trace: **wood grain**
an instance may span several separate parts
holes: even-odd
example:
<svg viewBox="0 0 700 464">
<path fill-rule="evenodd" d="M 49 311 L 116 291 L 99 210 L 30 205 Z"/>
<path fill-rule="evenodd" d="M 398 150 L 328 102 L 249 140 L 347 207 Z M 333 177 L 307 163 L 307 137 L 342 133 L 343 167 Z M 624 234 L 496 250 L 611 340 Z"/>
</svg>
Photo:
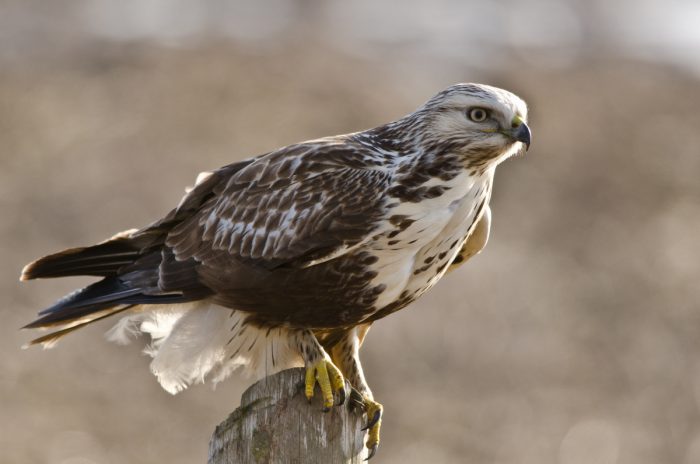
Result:
<svg viewBox="0 0 700 464">
<path fill-rule="evenodd" d="M 304 371 L 301 367 L 283 371 L 260 380 L 245 391 L 241 399 L 241 405 L 225 420 L 217 426 L 210 442 L 208 464 L 226 464 L 311 463 L 315 462 L 356 464 L 364 461 L 367 452 L 364 446 L 365 432 L 361 431 L 364 416 L 355 408 L 350 408 L 350 400 L 343 406 L 335 407 L 328 413 L 323 413 L 318 388 L 312 402 L 308 403 L 303 393 Z"/>
</svg>

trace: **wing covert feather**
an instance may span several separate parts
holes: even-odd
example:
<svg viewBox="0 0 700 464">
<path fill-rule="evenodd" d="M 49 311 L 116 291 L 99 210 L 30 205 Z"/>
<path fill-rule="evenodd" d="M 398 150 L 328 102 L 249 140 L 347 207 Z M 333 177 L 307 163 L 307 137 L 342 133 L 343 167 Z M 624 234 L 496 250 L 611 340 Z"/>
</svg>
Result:
<svg viewBox="0 0 700 464">
<path fill-rule="evenodd" d="M 391 182 L 391 173 L 366 158 L 356 148 L 341 144 L 321 144 L 292 146 L 259 158 L 215 185 L 214 195 L 192 216 L 175 227 L 168 236 L 166 242 L 180 261 L 193 258 L 206 266 L 207 262 L 221 262 L 222 254 L 240 260 L 272 267 L 288 264 L 303 266 L 341 254 L 369 237 L 381 222 L 384 210 L 385 193 Z"/>
</svg>

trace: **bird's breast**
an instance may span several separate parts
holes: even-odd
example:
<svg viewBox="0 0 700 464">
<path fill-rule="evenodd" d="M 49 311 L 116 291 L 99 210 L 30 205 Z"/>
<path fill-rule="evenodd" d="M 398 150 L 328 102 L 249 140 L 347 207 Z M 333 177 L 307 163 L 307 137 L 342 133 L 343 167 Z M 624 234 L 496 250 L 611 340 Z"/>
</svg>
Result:
<svg viewBox="0 0 700 464">
<path fill-rule="evenodd" d="M 432 179 L 425 184 L 440 185 L 444 190 L 443 195 L 418 202 L 401 202 L 387 214 L 389 226 L 368 245 L 372 254 L 378 258 L 372 267 L 376 275 L 371 286 L 381 286 L 385 289 L 378 297 L 374 307 L 379 310 L 400 300 L 412 301 L 430 288 L 441 278 L 467 238 L 489 200 L 492 176 L 470 176 L 466 172 L 449 182 L 439 182 Z"/>
</svg>

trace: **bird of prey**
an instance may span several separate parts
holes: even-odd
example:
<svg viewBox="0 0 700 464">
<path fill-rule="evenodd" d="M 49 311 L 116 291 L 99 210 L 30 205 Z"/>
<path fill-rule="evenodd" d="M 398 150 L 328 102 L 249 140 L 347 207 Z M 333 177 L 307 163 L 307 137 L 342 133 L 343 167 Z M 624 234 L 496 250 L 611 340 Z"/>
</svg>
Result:
<svg viewBox="0 0 700 464">
<path fill-rule="evenodd" d="M 174 394 L 194 382 L 221 381 L 238 367 L 261 376 L 295 365 L 306 368 L 305 394 L 310 400 L 318 383 L 325 410 L 345 401 L 345 378 L 361 396 L 369 431 L 366 445 L 373 455 L 378 446 L 382 407 L 373 397 L 360 364 L 359 350 L 372 323 L 408 305 L 433 286 L 443 275 L 480 251 L 488 240 L 491 217 L 489 205 L 495 168 L 503 160 L 528 148 L 531 139 L 525 102 L 508 91 L 482 84 L 456 84 L 438 93 L 410 115 L 370 130 L 298 143 L 202 174 L 173 211 L 149 226 L 122 232 L 97 245 L 69 249 L 39 259 L 24 267 L 21 280 L 79 275 L 96 276 L 102 279 L 68 295 L 40 313 L 39 318 L 25 327 L 55 330 L 30 342 L 51 348 L 63 335 L 98 320 L 119 314 L 121 318 L 107 336 L 118 343 L 145 332 L 153 339 L 145 351 L 153 357 L 151 369 L 163 387 Z"/>
</svg>

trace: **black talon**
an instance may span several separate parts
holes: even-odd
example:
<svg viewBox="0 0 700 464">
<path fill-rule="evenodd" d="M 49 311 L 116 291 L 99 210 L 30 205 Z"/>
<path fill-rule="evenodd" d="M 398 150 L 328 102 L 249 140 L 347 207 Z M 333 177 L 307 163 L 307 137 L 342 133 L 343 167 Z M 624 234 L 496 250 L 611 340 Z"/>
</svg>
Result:
<svg viewBox="0 0 700 464">
<path fill-rule="evenodd" d="M 381 409 L 378 409 L 372 418 L 370 418 L 366 426 L 361 429 L 361 431 L 365 431 L 369 429 L 378 423 L 381 417 L 381 413 L 382 413 Z"/>
<path fill-rule="evenodd" d="M 322 412 L 326 413 L 330 411 L 331 408 L 327 406 L 325 406 L 322 408 Z"/>
<path fill-rule="evenodd" d="M 345 386 L 344 385 L 342 389 L 338 391 L 338 395 L 336 403 L 336 406 L 339 406 L 344 405 L 347 397 L 347 394 Z"/>
<path fill-rule="evenodd" d="M 355 388 L 351 386 L 350 388 L 350 392 L 348 400 L 350 404 L 350 407 L 354 410 L 358 410 L 364 412 L 365 410 L 365 404 L 363 399 L 361 395 Z"/>
<path fill-rule="evenodd" d="M 368 450 L 370 451 L 368 457 L 363 461 L 368 461 L 374 457 L 379 446 L 379 444 L 375 444 Z"/>
</svg>

